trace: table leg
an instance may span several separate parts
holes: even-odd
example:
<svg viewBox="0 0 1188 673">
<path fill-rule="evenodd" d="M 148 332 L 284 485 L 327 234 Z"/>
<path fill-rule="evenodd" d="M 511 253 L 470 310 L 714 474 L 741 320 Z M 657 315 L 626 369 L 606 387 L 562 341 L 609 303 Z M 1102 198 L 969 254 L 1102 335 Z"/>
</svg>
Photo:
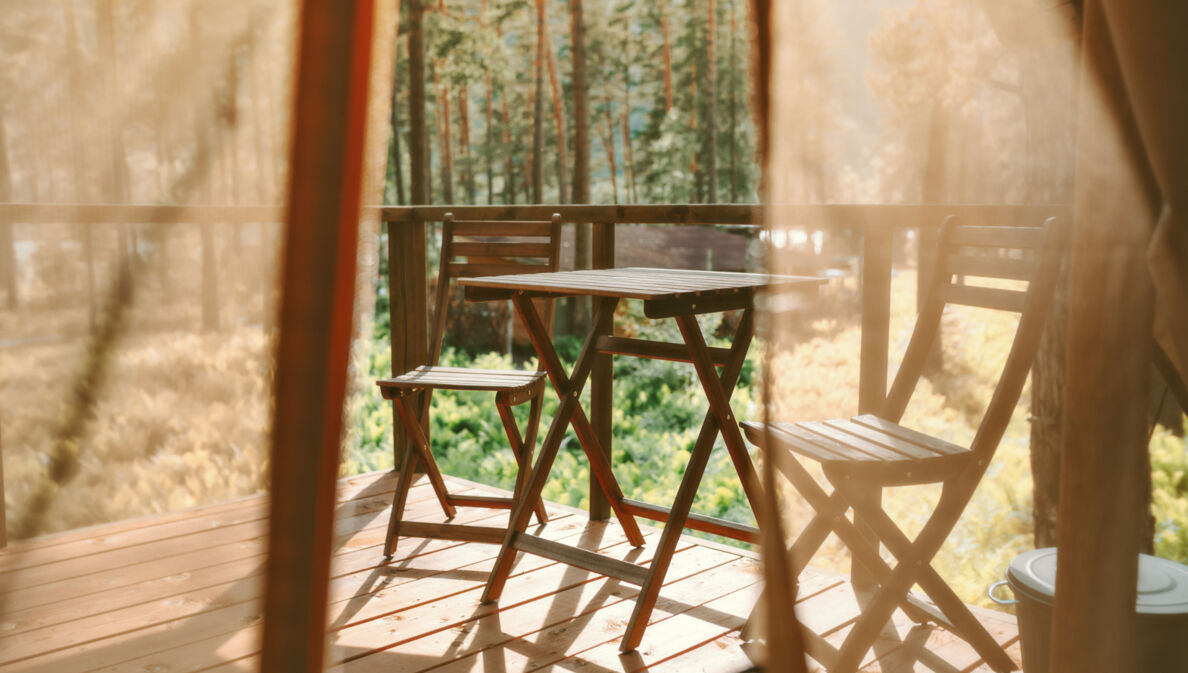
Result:
<svg viewBox="0 0 1188 673">
<path fill-rule="evenodd" d="M 572 374 L 567 377 L 564 368 L 552 344 L 545 325 L 531 300 L 521 295 L 513 296 L 513 302 L 528 331 L 529 336 L 554 387 L 558 394 L 579 398 L 599 354 L 595 346 L 598 336 L 609 333 L 613 325 L 614 312 L 619 300 L 615 298 L 595 298 L 595 314 L 591 329 Z M 624 495 L 613 473 L 612 466 L 584 409 L 578 403 L 571 418 L 572 425 L 590 465 L 591 470 L 628 539 L 635 546 L 643 546 L 643 537 L 634 518 L 623 506 Z"/>
<path fill-rule="evenodd" d="M 621 651 L 628 652 L 637 648 L 641 641 L 684 527 L 719 432 L 731 426 L 737 434 L 738 429 L 729 412 L 728 403 L 741 371 L 753 332 L 753 311 L 747 310 L 744 315 L 729 358 L 719 377 L 694 316 L 682 316 L 677 319 L 696 369 L 708 394 L 711 387 L 718 392 L 727 414 L 716 408 L 711 396 L 711 408 L 707 413 L 656 550 L 620 646 Z M 759 500 L 751 500 L 752 509 L 758 512 Z M 748 455 L 746 465 L 752 467 Z"/>
<path fill-rule="evenodd" d="M 580 393 L 589 375 L 593 360 L 598 352 L 596 346 L 598 328 L 592 330 L 575 364 L 572 377 L 567 376 L 531 300 L 518 294 L 513 298 L 517 311 L 523 320 L 544 367 L 560 398 L 560 403 L 545 438 L 525 490 L 513 509 L 506 535 L 482 598 L 483 603 L 498 600 L 511 569 L 516 554 L 515 539 L 526 530 L 531 513 L 530 503 L 535 502 L 540 496 L 567 429 L 572 422 L 590 460 L 593 472 L 597 455 L 605 459 L 596 443 L 588 447 L 582 436 L 592 437 L 592 430 L 580 406 Z M 644 540 L 632 515 L 620 511 L 622 496 L 620 491 L 618 500 L 610 500 L 629 540 L 634 546 L 641 546 Z M 595 327 L 612 319 L 617 300 L 598 302 L 595 318 Z M 618 488 L 611 473 L 609 482 Z"/>
<path fill-rule="evenodd" d="M 715 372 L 705 341 L 694 316 L 677 317 L 678 323 L 688 346 L 711 409 L 721 424 L 722 436 L 751 508 L 758 522 L 762 508 L 759 479 L 737 422 L 729 405 L 731 391 L 727 390 Z M 746 309 L 743 314 L 732 347 L 732 355 L 739 351 L 739 371 L 754 334 L 754 309 Z M 703 357 L 698 357 L 697 352 L 703 353 Z"/>
</svg>

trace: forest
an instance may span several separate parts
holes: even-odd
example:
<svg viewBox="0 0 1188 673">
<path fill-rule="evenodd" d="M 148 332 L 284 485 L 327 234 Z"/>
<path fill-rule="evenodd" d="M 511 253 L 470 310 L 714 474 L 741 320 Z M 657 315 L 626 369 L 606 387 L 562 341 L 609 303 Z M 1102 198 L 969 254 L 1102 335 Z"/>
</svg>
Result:
<svg viewBox="0 0 1188 673">
<path fill-rule="evenodd" d="M 757 203 L 760 179 L 751 70 L 753 42 L 743 0 L 404 0 L 395 42 L 388 156 L 380 199 L 384 204 L 667 203 Z M 9 517 L 22 509 L 49 462 L 50 430 L 62 414 L 103 292 L 127 269 L 140 269 L 130 320 L 84 442 L 73 482 L 59 493 L 50 529 L 58 530 L 244 496 L 268 488 L 267 444 L 278 226 L 269 216 L 227 222 L 189 212 L 166 232 L 119 221 L 0 222 L 0 429 Z M 13 2 L 0 24 L 0 203 L 274 207 L 284 199 L 292 67 L 290 3 L 210 1 L 228 20 L 214 24 L 192 8 L 158 0 Z M 803 14 L 815 76 L 787 84 L 804 107 L 806 123 L 779 132 L 815 169 L 779 193 L 797 204 L 1065 203 L 1070 199 L 1071 111 L 1061 104 L 1074 82 L 1051 78 L 1041 64 L 1068 54 L 1040 47 L 1009 58 L 977 5 L 944 0 L 867 3 L 856 0 Z M 850 266 L 859 250 L 856 232 L 781 224 L 779 241 L 844 272 L 833 278 L 778 365 L 779 385 L 798 391 L 796 414 L 826 418 L 851 411 L 857 394 L 858 280 Z M 666 363 L 616 362 L 616 469 L 630 497 L 670 499 L 705 406 L 688 371 Z M 966 601 L 976 601 L 1013 555 L 1035 544 L 1029 448 L 1044 431 L 1027 419 L 1047 415 L 1025 393 L 995 467 L 940 561 Z M 954 441 L 966 441 L 1010 337 L 1006 326 L 958 313 L 945 323 L 944 364 L 907 420 Z M 374 300 L 358 342 L 342 474 L 392 468 L 393 417 L 372 383 L 390 373 L 385 260 L 377 254 Z M 495 405 L 474 395 L 436 395 L 431 428 L 446 472 L 507 487 L 515 464 L 502 447 Z M 1152 446 L 1154 545 L 1162 557 L 1188 559 L 1188 451 L 1182 437 L 1156 427 Z M 902 348 L 915 311 L 915 242 L 899 240 L 891 305 L 893 347 Z M 751 515 L 719 451 L 697 509 L 745 521 Z M 566 445 L 545 496 L 560 503 L 583 505 L 587 476 L 575 446 Z M 522 353 L 467 347 L 465 336 L 448 341 L 443 364 L 535 367 Z M 740 415 L 756 418 L 763 379 L 762 344 L 755 347 L 736 397 Z M 618 318 L 625 329 L 676 339 L 629 304 Z M 931 495 L 907 494 L 890 505 L 899 517 L 919 517 Z M 589 265 L 588 227 L 577 226 L 569 266 Z M 840 13 L 863 9 L 861 31 L 841 31 Z M 847 561 L 836 546 L 822 564 L 841 568 Z M 430 235 L 426 253 L 432 275 L 438 241 Z M 577 344 L 568 338 L 562 355 L 572 362 Z M 966 552 L 972 545 L 995 554 L 975 559 Z M 385 235 L 376 230 L 370 244 L 383 252 Z M 906 84 L 892 75 L 906 70 L 916 76 Z M 705 324 L 707 334 L 731 327 Z"/>
<path fill-rule="evenodd" d="M 565 0 L 416 0 L 403 3 L 394 92 L 393 131 L 385 203 L 690 203 L 753 202 L 757 200 L 754 126 L 750 111 L 749 42 L 744 3 L 739 0 L 666 0 L 662 2 Z M 425 194 L 413 194 L 414 173 L 423 174 Z"/>
</svg>

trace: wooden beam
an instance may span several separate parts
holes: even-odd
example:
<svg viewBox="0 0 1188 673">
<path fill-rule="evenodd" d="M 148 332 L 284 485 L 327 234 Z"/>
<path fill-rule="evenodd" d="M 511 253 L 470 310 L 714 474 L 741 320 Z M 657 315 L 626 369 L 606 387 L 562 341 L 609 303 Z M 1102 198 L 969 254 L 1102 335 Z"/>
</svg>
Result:
<svg viewBox="0 0 1188 673">
<path fill-rule="evenodd" d="M 549 205 L 439 206 L 383 207 L 383 219 L 388 222 L 407 223 L 440 220 L 447 211 L 461 219 L 547 220 L 554 213 L 559 213 L 564 221 L 625 224 L 757 225 L 762 222 L 763 207 L 757 204 L 664 204 L 630 205 L 553 204 Z M 817 204 L 813 205 L 780 205 L 778 209 L 784 228 L 794 228 L 800 222 L 806 223 L 827 221 L 856 230 L 869 228 L 888 229 L 918 228 L 921 222 L 942 222 L 947 215 L 957 216 L 965 224 L 992 226 L 1038 226 L 1051 216 L 1070 216 L 1070 207 L 1057 205 L 1046 206 L 956 205 L 915 205 Z"/>
<path fill-rule="evenodd" d="M 594 205 L 558 204 L 554 205 L 434 206 L 379 206 L 383 220 L 400 224 L 440 221 L 446 212 L 453 212 L 460 219 L 549 220 L 554 213 L 560 213 L 565 221 L 587 221 L 595 223 L 641 224 L 732 225 L 759 226 L 763 208 L 757 204 L 684 204 Z M 796 222 L 818 222 L 823 219 L 856 229 L 873 228 L 905 229 L 919 227 L 922 221 L 941 221 L 950 214 L 960 217 L 963 222 L 997 226 L 1035 226 L 1051 216 L 1070 216 L 1071 209 L 1065 206 L 818 204 L 814 205 L 780 206 L 781 215 L 794 227 Z M 161 223 L 173 226 L 189 226 L 200 222 L 229 223 L 280 222 L 284 210 L 270 206 L 232 206 L 121 204 L 43 204 L 0 202 L 0 222 L 23 223 L 73 223 L 86 224 Z"/>
<path fill-rule="evenodd" d="M 884 402 L 887 390 L 892 251 L 891 232 L 885 229 L 872 228 L 867 230 L 864 235 L 861 285 L 861 340 L 859 394 L 859 414 L 879 413 Z"/>
<path fill-rule="evenodd" d="M 272 487 L 261 670 L 280 673 L 321 672 L 325 659 L 326 612 L 334 518 L 335 493 L 351 337 L 370 62 L 373 33 L 374 0 L 304 0 L 300 11 L 291 169 L 287 214 L 271 453 Z"/>
<path fill-rule="evenodd" d="M 595 358 L 590 380 L 590 417 L 597 439 L 609 461 L 613 464 L 613 435 L 612 431 L 613 409 L 613 359 L 610 354 L 600 353 Z M 592 233 L 592 268 L 597 269 L 613 268 L 615 252 L 615 223 L 594 223 Z M 597 482 L 596 474 L 591 470 L 588 487 L 590 519 L 599 520 L 610 519 L 611 508 Z M 613 314 L 607 324 L 607 329 L 599 336 L 606 337 L 613 336 Z"/>
</svg>

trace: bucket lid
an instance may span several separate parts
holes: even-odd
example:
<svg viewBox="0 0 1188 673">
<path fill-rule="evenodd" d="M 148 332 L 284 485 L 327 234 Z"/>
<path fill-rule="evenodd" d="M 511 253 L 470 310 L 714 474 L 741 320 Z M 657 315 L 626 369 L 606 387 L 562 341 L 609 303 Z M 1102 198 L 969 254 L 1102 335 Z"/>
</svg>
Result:
<svg viewBox="0 0 1188 673">
<path fill-rule="evenodd" d="M 1188 567 L 1172 561 L 1140 553 L 1139 557 L 1136 611 L 1140 614 L 1188 614 Z M 1055 592 L 1057 557 L 1055 548 L 1045 548 L 1027 552 L 1016 557 L 1010 564 L 1007 576 L 1013 585 L 1050 604 Z"/>
</svg>

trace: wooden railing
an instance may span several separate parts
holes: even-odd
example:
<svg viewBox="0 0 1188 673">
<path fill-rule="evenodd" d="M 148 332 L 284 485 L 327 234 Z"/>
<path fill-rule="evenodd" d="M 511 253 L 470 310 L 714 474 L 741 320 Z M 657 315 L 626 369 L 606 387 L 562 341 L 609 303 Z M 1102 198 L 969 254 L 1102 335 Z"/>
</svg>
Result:
<svg viewBox="0 0 1188 673">
<path fill-rule="evenodd" d="M 389 253 L 393 371 L 399 373 L 428 360 L 424 321 L 406 320 L 406 316 L 426 316 L 425 223 L 440 221 L 447 212 L 466 220 L 546 219 L 559 212 L 563 221 L 592 223 L 592 268 L 612 267 L 615 256 L 614 224 L 747 225 L 762 226 L 766 210 L 760 205 L 615 205 L 429 206 L 383 208 L 383 220 L 389 224 Z M 948 216 L 959 217 L 965 223 L 1010 226 L 1035 225 L 1054 215 L 1066 215 L 1066 208 L 1049 206 L 972 206 L 964 205 L 839 205 L 777 206 L 769 211 L 782 228 L 814 228 L 826 226 L 835 230 L 849 229 L 864 232 L 861 272 L 861 335 L 859 409 L 864 414 L 881 408 L 887 388 L 893 241 L 894 230 L 917 229 L 921 232 L 921 255 L 930 255 L 927 242 Z M 600 356 L 590 374 L 590 418 L 605 451 L 612 452 L 611 428 L 613 371 L 610 356 Z M 589 486 L 591 518 L 606 519 L 611 511 L 593 480 Z"/>
<path fill-rule="evenodd" d="M 878 205 L 843 204 L 763 207 L 758 205 L 572 205 L 380 207 L 380 218 L 388 224 L 392 365 L 395 374 L 428 361 L 427 277 L 425 223 L 440 221 L 448 211 L 463 219 L 546 219 L 558 212 L 564 221 L 592 224 L 592 267 L 613 267 L 615 250 L 615 224 L 739 225 L 760 227 L 767 215 L 777 220 L 780 228 L 814 228 L 849 229 L 863 232 L 859 408 L 866 412 L 881 407 L 887 385 L 893 231 L 917 228 L 921 233 L 921 255 L 928 255 L 927 236 L 951 214 L 970 224 L 1025 225 L 1043 222 L 1048 216 L 1069 214 L 1060 206 Z M 210 207 L 134 205 L 62 205 L 0 204 L 0 225 L 50 223 L 99 224 L 219 224 L 278 223 L 284 218 L 282 209 L 274 207 Z M 611 451 L 611 357 L 602 356 L 591 372 L 591 420 L 606 451 Z M 590 511 L 593 518 L 607 518 L 610 512 L 597 487 L 591 487 Z M 0 472 L 0 547 L 4 539 L 3 484 Z M 404 434 L 396 433 L 397 452 Z"/>
</svg>

